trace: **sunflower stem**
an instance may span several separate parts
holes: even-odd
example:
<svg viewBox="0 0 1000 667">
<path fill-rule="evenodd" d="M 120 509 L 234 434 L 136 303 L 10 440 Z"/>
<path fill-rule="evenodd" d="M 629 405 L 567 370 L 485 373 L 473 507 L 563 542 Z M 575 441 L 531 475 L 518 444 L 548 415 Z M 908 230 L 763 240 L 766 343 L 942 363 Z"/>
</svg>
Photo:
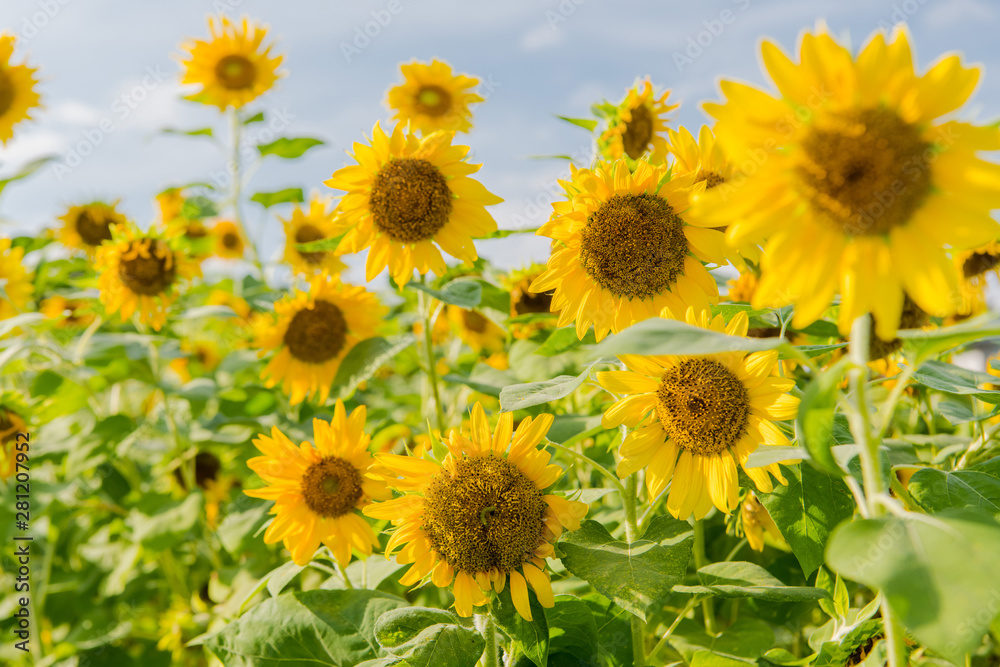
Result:
<svg viewBox="0 0 1000 667">
<path fill-rule="evenodd" d="M 708 564 L 705 543 L 705 529 L 703 520 L 696 520 L 694 524 L 694 538 L 693 553 L 696 570 L 700 570 L 703 567 Z M 716 633 L 716 627 L 713 601 L 711 597 L 705 597 L 702 601 L 702 608 L 706 632 L 713 637 Z"/>
<path fill-rule="evenodd" d="M 854 407 L 849 416 L 851 431 L 858 446 L 862 473 L 864 493 L 869 516 L 877 516 L 882 514 L 878 501 L 886 491 L 883 478 L 882 463 L 879 451 L 879 439 L 873 435 L 868 402 L 866 393 L 868 378 L 868 359 L 870 328 L 870 316 L 866 314 L 856 319 L 851 327 L 849 351 L 852 366 L 849 372 L 849 377 Z"/>
<path fill-rule="evenodd" d="M 436 367 L 436 358 L 434 352 L 432 333 L 432 319 L 431 315 L 432 309 L 431 304 L 427 302 L 425 295 L 422 291 L 418 291 L 418 307 L 424 319 L 423 325 L 427 365 L 427 373 L 433 396 L 437 426 L 443 436 L 445 429 L 445 422 Z M 423 283 L 423 275 L 420 279 Z"/>
<path fill-rule="evenodd" d="M 638 475 L 634 473 L 627 478 L 622 496 L 625 514 L 626 539 L 630 544 L 638 539 L 637 507 L 638 491 Z M 638 667 L 644 667 L 646 663 L 644 635 L 644 621 L 633 614 L 631 618 L 631 631 L 633 651 L 633 666 Z M 627 434 L 627 427 L 621 426 L 623 441 Z"/>
<path fill-rule="evenodd" d="M 905 639 L 905 632 L 898 618 L 889 605 L 887 600 L 883 594 L 880 606 L 888 649 L 888 667 L 907 667 L 908 660 Z"/>
<path fill-rule="evenodd" d="M 497 632 L 496 625 L 491 613 L 475 614 L 475 624 L 484 638 L 485 644 L 482 660 L 483 667 L 499 667 L 497 648 L 497 642 L 496 638 Z"/>
<path fill-rule="evenodd" d="M 231 159 L 232 181 L 232 204 L 235 222 L 246 240 L 250 248 L 254 264 L 260 274 L 262 281 L 266 283 L 266 278 L 257 248 L 256 240 L 249 232 L 243 218 L 241 202 L 242 194 L 242 175 L 240 155 L 240 147 L 242 139 L 242 123 L 237 109 L 234 107 L 229 109 L 232 145 Z"/>
</svg>

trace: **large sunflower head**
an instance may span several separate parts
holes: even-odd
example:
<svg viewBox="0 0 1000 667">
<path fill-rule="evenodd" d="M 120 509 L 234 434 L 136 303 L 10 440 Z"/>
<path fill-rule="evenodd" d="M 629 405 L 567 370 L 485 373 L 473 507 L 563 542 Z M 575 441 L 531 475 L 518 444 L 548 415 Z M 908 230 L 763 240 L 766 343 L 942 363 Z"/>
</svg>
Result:
<svg viewBox="0 0 1000 667">
<path fill-rule="evenodd" d="M 607 428 L 625 424 L 630 430 L 619 451 L 621 458 L 616 472 L 623 478 L 645 468 L 647 489 L 651 503 L 671 484 L 666 508 L 677 518 L 704 517 L 713 506 L 729 514 L 738 505 L 738 463 L 761 491 L 770 492 L 773 487 L 769 474 L 786 483 L 776 463 L 758 467 L 747 467 L 747 458 L 760 444 L 790 446 L 789 440 L 774 422 L 792 419 L 797 415 L 799 399 L 788 393 L 795 381 L 775 376 L 779 363 L 777 350 L 751 353 L 733 352 L 699 356 L 657 356 L 623 355 L 618 357 L 628 370 L 600 372 L 597 376 L 600 385 L 618 398 L 605 412 L 602 424 Z M 720 314 L 712 320 L 707 312 L 697 314 L 690 308 L 686 315 L 687 323 L 736 336 L 745 336 L 749 325 L 747 315 L 740 311 L 727 326 Z"/>
<path fill-rule="evenodd" d="M 238 24 L 224 15 L 209 17 L 208 21 L 211 37 L 207 40 L 200 39 L 189 41 L 182 45 L 186 57 L 181 63 L 184 70 L 181 82 L 185 84 L 199 84 L 202 88 L 194 97 L 197 101 L 216 106 L 223 111 L 230 106 L 239 109 L 269 90 L 283 73 L 277 71 L 283 59 L 282 55 L 271 55 L 272 44 L 264 44 L 267 34 L 267 27 L 243 16 Z"/>
<path fill-rule="evenodd" d="M 60 241 L 68 248 L 79 249 L 93 255 L 104 242 L 111 241 L 114 226 L 128 222 L 126 216 L 117 210 L 119 200 L 108 203 L 100 201 L 72 206 L 58 219 L 63 223 L 57 233 Z"/>
<path fill-rule="evenodd" d="M 0 288 L 0 321 L 13 317 L 26 308 L 34 290 L 33 284 L 28 273 L 23 264 L 24 249 L 20 247 L 13 248 L 11 238 L 0 238 Z"/>
<path fill-rule="evenodd" d="M 351 254 L 370 247 L 366 267 L 367 280 L 371 280 L 387 266 L 394 280 L 402 287 L 410 280 L 414 267 L 422 275 L 432 271 L 438 275 L 445 274 L 446 266 L 440 250 L 469 263 L 478 258 L 472 238 L 496 231 L 496 223 L 484 207 L 502 202 L 479 182 L 468 177 L 481 167 L 464 161 L 469 147 L 452 145 L 454 132 L 438 132 L 421 139 L 398 126 L 388 135 L 376 123 L 370 144 L 354 143 L 354 156 L 360 164 L 341 168 L 325 184 L 332 188 L 346 191 L 338 207 L 346 232 L 337 250 Z"/>
<path fill-rule="evenodd" d="M 306 208 L 296 204 L 289 219 L 282 219 L 286 237 L 284 259 L 292 268 L 294 272 L 310 275 L 324 270 L 332 274 L 340 273 L 346 266 L 334 251 L 300 251 L 296 245 L 337 237 L 337 225 L 335 219 L 335 209 L 331 206 L 332 198 L 313 194 Z"/>
<path fill-rule="evenodd" d="M 553 291 L 551 310 L 560 312 L 559 327 L 575 322 L 580 339 L 593 323 L 597 340 L 643 319 L 669 312 L 671 317 L 681 317 L 689 305 L 701 311 L 718 302 L 718 287 L 702 262 L 725 264 L 726 250 L 722 233 L 687 221 L 686 212 L 694 174 L 670 178 L 666 166 L 652 166 L 639 159 L 632 174 L 624 159 L 611 164 L 600 163 L 594 170 L 571 168 L 572 181 L 562 182 L 569 200 L 554 203 L 552 217 L 537 233 L 555 240 L 546 270 L 530 285 L 533 292 Z"/>
<path fill-rule="evenodd" d="M 479 85 L 479 79 L 462 74 L 453 74 L 450 64 L 435 59 L 429 64 L 415 61 L 399 66 L 405 81 L 389 89 L 385 104 L 394 112 L 393 120 L 403 124 L 409 123 L 412 128 L 426 134 L 441 130 L 457 132 L 468 132 L 472 127 L 469 105 L 485 101 L 482 97 L 470 90 Z"/>
<path fill-rule="evenodd" d="M 374 500 L 381 500 L 389 497 L 385 484 L 366 475 L 372 460 L 369 450 L 370 436 L 365 433 L 366 407 L 359 406 L 348 416 L 342 401 L 338 400 L 334 407 L 334 417 L 329 421 L 313 419 L 314 441 L 295 444 L 275 426 L 270 436 L 260 435 L 253 442 L 263 455 L 248 460 L 248 466 L 268 484 L 264 487 L 244 491 L 248 496 L 276 501 L 270 512 L 274 518 L 263 536 L 266 543 L 282 541 L 297 565 L 307 565 L 321 544 L 327 546 L 342 567 L 351 560 L 352 549 L 367 557 L 380 543 L 366 519 L 358 512 Z"/>
<path fill-rule="evenodd" d="M 704 104 L 705 110 L 718 121 L 715 131 L 719 143 L 733 162 L 744 166 L 745 177 L 707 191 L 695 198 L 697 216 L 728 227 L 727 239 L 734 245 L 767 241 L 755 307 L 796 304 L 793 326 L 800 328 L 817 319 L 840 292 L 839 328 L 845 334 L 855 318 L 869 311 L 877 318 L 882 339 L 892 339 L 899 322 L 905 292 L 930 315 L 946 316 L 960 307 L 959 276 L 948 250 L 978 246 L 997 237 L 998 227 L 988 212 L 1000 204 L 1000 170 L 977 156 L 980 151 L 1000 149 L 1000 129 L 938 119 L 963 105 L 976 87 L 980 69 L 964 67 L 956 54 L 943 57 L 923 75 L 916 75 L 906 31 L 874 35 L 855 57 L 822 29 L 802 35 L 798 63 L 769 41 L 762 44 L 763 61 L 777 91 L 767 92 L 731 80 L 720 83 L 725 102 Z"/>
<path fill-rule="evenodd" d="M 242 231 L 236 222 L 229 220 L 220 220 L 213 225 L 210 232 L 214 239 L 214 252 L 219 257 L 227 259 L 243 259 L 246 248 L 246 242 Z"/>
<path fill-rule="evenodd" d="M 22 121 L 31 119 L 31 111 L 41 106 L 39 94 L 33 88 L 39 82 L 35 76 L 36 68 L 32 68 L 23 63 L 15 65 L 11 62 L 15 44 L 15 36 L 5 31 L 0 34 L 0 143 L 4 144 L 13 137 L 13 127 Z"/>
<path fill-rule="evenodd" d="M 312 278 L 308 291 L 299 291 L 275 303 L 275 318 L 260 318 L 255 324 L 255 344 L 262 356 L 272 353 L 263 373 L 269 387 L 281 384 L 294 405 L 308 397 L 317 396 L 320 403 L 326 402 L 341 361 L 356 344 L 375 335 L 385 310 L 375 295 L 358 286 L 345 285 L 336 277 L 323 273 Z"/>
<path fill-rule="evenodd" d="M 680 104 L 668 105 L 669 89 L 658 96 L 648 78 L 629 89 L 624 99 L 617 105 L 608 110 L 609 115 L 607 128 L 598 139 L 598 145 L 603 158 L 609 161 L 625 158 L 632 160 L 644 158 L 651 162 L 660 163 L 666 157 L 667 145 L 663 134 L 666 128 L 667 115 L 677 108 Z"/>
<path fill-rule="evenodd" d="M 443 441 L 449 452 L 443 460 L 380 453 L 372 472 L 404 495 L 363 509 L 372 518 L 391 520 L 395 529 L 386 547 L 387 556 L 398 548 L 397 562 L 413 565 L 399 582 L 411 586 L 427 579 L 442 589 L 454 583 L 455 609 L 460 616 L 471 617 L 474 605 L 484 604 L 490 591 L 502 592 L 509 576 L 513 603 L 522 617 L 531 621 L 527 584 L 531 584 L 542 607 L 554 606 L 552 590 L 544 559 L 553 554 L 553 543 L 565 529 L 576 530 L 587 510 L 586 504 L 544 492 L 563 474 L 560 467 L 549 464 L 550 454 L 538 447 L 553 422 L 552 414 L 525 418 L 514 432 L 512 412 L 502 413 L 492 434 L 483 407 L 477 402 L 471 412 L 471 434 L 467 438 L 455 429 Z"/>
<path fill-rule="evenodd" d="M 201 274 L 199 265 L 178 248 L 176 237 L 168 237 L 152 229 L 144 234 L 132 222 L 114 226 L 112 239 L 97 250 L 95 267 L 99 274 L 100 299 L 109 314 L 117 312 L 123 321 L 138 312 L 140 322 L 150 324 L 157 332 L 166 322 L 167 310 L 176 297 L 181 283 Z"/>
</svg>

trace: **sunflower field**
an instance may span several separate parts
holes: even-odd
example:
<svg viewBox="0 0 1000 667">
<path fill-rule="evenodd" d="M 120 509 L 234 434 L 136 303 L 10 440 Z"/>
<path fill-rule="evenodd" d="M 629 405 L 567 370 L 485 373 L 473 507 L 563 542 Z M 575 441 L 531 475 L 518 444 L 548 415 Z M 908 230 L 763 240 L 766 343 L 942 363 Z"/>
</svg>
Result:
<svg viewBox="0 0 1000 667">
<path fill-rule="evenodd" d="M 183 103 L 214 120 L 210 129 L 171 129 L 165 141 L 214 143 L 226 179 L 165 182 L 147 219 L 134 219 L 118 199 L 72 201 L 46 228 L 17 234 L 17 221 L 0 219 L 0 664 L 41 666 L 634 667 L 684 664 L 693 667 L 997 667 L 1000 660 L 1000 317 L 988 308 L 989 286 L 1000 270 L 1000 162 L 1000 124 L 974 121 L 967 103 L 986 74 L 953 52 L 920 67 L 904 24 L 849 39 L 819 23 L 802 31 L 796 44 L 758 43 L 764 86 L 723 78 L 712 100 L 684 100 L 655 76 L 622 81 L 620 97 L 592 105 L 590 115 L 546 120 L 584 136 L 588 151 L 568 157 L 540 226 L 500 229 L 494 215 L 504 187 L 483 177 L 473 152 L 477 110 L 489 104 L 481 78 L 439 58 L 404 61 L 385 86 L 386 118 L 372 119 L 347 152 L 299 188 L 248 184 L 260 161 L 297 160 L 324 141 L 292 134 L 260 138 L 275 117 L 261 101 L 296 74 L 287 57 L 294 49 L 258 18 L 233 11 L 211 13 L 200 34 L 173 36 Z M 49 78 L 22 39 L 12 29 L 0 34 L 0 143 L 39 122 Z M 544 238 L 548 258 L 513 257 L 505 265 L 481 257 L 483 242 L 518 235 Z M 51 159 L 5 165 L 0 194 L 25 186 Z M 706 124 L 683 127 L 675 117 L 681 103 L 700 107 Z M 362 267 L 364 280 L 348 280 L 348 266 Z"/>
</svg>

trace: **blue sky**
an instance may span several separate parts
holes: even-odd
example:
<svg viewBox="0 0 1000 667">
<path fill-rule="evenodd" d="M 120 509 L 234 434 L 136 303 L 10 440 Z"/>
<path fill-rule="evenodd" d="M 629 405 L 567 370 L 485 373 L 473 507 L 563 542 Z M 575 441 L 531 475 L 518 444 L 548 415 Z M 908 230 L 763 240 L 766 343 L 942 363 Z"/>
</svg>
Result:
<svg viewBox="0 0 1000 667">
<path fill-rule="evenodd" d="M 766 35 L 791 49 L 799 32 L 823 18 L 834 32 L 860 45 L 873 30 L 906 20 L 913 35 L 921 68 L 943 53 L 956 50 L 987 68 L 979 89 L 963 116 L 987 121 L 1000 117 L 1000 53 L 995 41 L 1000 25 L 1000 4 L 983 0 L 710 0 L 701 2 L 581 0 L 510 0 L 490 3 L 446 0 L 376 0 L 369 2 L 218 0 L 127 1 L 123 0 L 1 0 L 0 25 L 22 37 L 18 53 L 40 68 L 45 107 L 33 124 L 18 127 L 17 138 L 0 151 L 0 178 L 35 156 L 57 154 L 56 164 L 75 165 L 68 152 L 82 143 L 93 147 L 79 165 L 67 170 L 51 166 L 5 192 L 0 207 L 4 235 L 51 226 L 67 206 L 96 198 L 121 199 L 124 210 L 144 227 L 153 219 L 153 195 L 168 185 L 207 179 L 224 166 L 224 158 L 209 141 L 159 134 L 164 126 L 189 129 L 213 126 L 223 133 L 226 125 L 214 109 L 181 101 L 175 58 L 184 37 L 207 35 L 206 14 L 228 6 L 232 15 L 245 13 L 269 23 L 289 75 L 255 107 L 287 120 L 283 135 L 319 137 L 328 143 L 296 162 L 269 158 L 254 175 L 249 191 L 299 187 L 335 194 L 321 183 L 348 159 L 343 152 L 389 114 L 382 104 L 386 89 L 399 78 L 398 64 L 413 59 L 444 58 L 455 68 L 484 79 L 487 102 L 475 110 L 475 128 L 467 137 L 485 185 L 507 201 L 492 210 L 502 228 L 539 225 L 547 218 L 556 180 L 566 172 L 565 163 L 530 159 L 532 155 L 580 153 L 589 146 L 586 132 L 557 121 L 553 115 L 585 116 L 591 103 L 606 98 L 617 101 L 636 78 L 650 75 L 654 84 L 672 89 L 671 100 L 683 102 L 674 122 L 695 127 L 705 121 L 698 102 L 714 98 L 720 76 L 762 83 L 757 44 Z M 481 252 L 501 265 L 516 266 L 548 257 L 545 239 L 517 236 L 481 244 Z M 273 217 L 262 220 L 268 247 L 274 248 L 280 226 Z M 250 205 L 251 220 L 258 221 L 259 208 Z M 348 277 L 363 279 L 356 267 Z"/>
</svg>

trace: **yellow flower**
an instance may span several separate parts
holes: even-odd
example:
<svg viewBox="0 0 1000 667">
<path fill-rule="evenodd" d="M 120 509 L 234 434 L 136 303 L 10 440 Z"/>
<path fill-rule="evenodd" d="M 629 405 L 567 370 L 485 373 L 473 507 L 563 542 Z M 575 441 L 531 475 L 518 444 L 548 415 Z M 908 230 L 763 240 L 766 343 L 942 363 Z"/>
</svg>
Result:
<svg viewBox="0 0 1000 667">
<path fill-rule="evenodd" d="M 57 321 L 57 328 L 70 328 L 87 327 L 94 321 L 95 316 L 91 309 L 91 304 L 89 300 L 74 298 L 66 298 L 59 295 L 55 295 L 44 300 L 40 305 L 39 312 L 48 318 Z"/>
<path fill-rule="evenodd" d="M 1000 277 L 1000 244 L 995 239 L 982 246 L 968 250 L 957 252 L 954 259 L 961 272 L 962 280 L 960 286 L 962 302 L 956 313 L 959 317 L 969 317 L 980 314 L 988 310 L 985 298 L 987 278 L 990 274 Z"/>
<path fill-rule="evenodd" d="M 415 60 L 399 67 L 405 82 L 388 90 L 386 104 L 394 113 L 392 119 L 402 124 L 409 123 L 412 129 L 428 134 L 441 130 L 467 133 L 471 128 L 469 105 L 485 101 L 479 95 L 468 91 L 480 84 L 479 79 L 462 74 L 454 75 L 450 65 L 435 58 L 429 65 Z"/>
<path fill-rule="evenodd" d="M 13 137 L 13 127 L 22 121 L 31 119 L 31 110 L 40 107 L 40 98 L 34 87 L 38 82 L 34 75 L 37 70 L 23 63 L 16 65 L 11 63 L 15 42 L 15 36 L 5 31 L 0 34 L 0 143 L 5 144 Z"/>
<path fill-rule="evenodd" d="M 765 533 L 777 544 L 787 544 L 767 510 L 759 501 L 752 492 L 748 492 L 741 506 L 740 514 L 743 532 L 751 548 L 756 551 L 762 552 L 764 547 L 764 537 Z"/>
<path fill-rule="evenodd" d="M 246 243 L 240 227 L 234 222 L 229 220 L 220 220 L 211 229 L 211 233 L 215 240 L 214 251 L 218 257 L 230 259 L 240 259 L 244 258 Z"/>
<path fill-rule="evenodd" d="M 840 292 L 839 327 L 845 335 L 856 317 L 870 311 L 879 323 L 879 335 L 887 341 L 895 336 L 906 293 L 931 316 L 946 316 L 959 308 L 958 273 L 946 249 L 974 248 L 997 237 L 998 227 L 988 212 L 1000 204 L 1000 167 L 977 157 L 977 152 L 1000 149 L 1000 130 L 956 121 L 935 121 L 961 107 L 976 88 L 980 70 L 963 66 L 958 55 L 945 56 L 922 77 L 915 74 L 906 31 L 875 35 L 855 58 L 822 29 L 802 36 L 798 64 L 769 41 L 762 44 L 763 60 L 778 92 L 773 95 L 744 84 L 723 80 L 724 103 L 706 103 L 703 109 L 719 121 L 714 129 L 719 143 L 734 163 L 745 165 L 746 179 L 707 190 L 695 199 L 697 217 L 728 228 L 727 240 L 736 246 L 766 241 L 761 280 L 753 305 L 758 307 L 796 304 L 793 325 L 799 329 L 818 319 Z"/>
<path fill-rule="evenodd" d="M 0 408 L 0 480 L 4 481 L 11 477 L 16 472 L 17 440 L 18 433 L 27 432 L 27 425 L 22 416 L 12 409 L 13 406 L 2 404 Z"/>
<path fill-rule="evenodd" d="M 531 285 L 545 270 L 544 265 L 533 265 L 524 269 L 513 271 L 502 279 L 502 284 L 510 293 L 510 317 L 515 318 L 540 313 L 547 314 L 551 312 L 552 292 L 548 291 L 535 292 L 531 290 Z M 527 339 L 537 331 L 546 328 L 546 322 L 537 320 L 532 322 L 512 322 L 509 327 L 513 337 L 519 339 Z"/>
<path fill-rule="evenodd" d="M 611 161 L 626 157 L 632 160 L 637 160 L 644 157 L 654 163 L 661 163 L 666 156 L 667 146 L 663 133 L 666 128 L 666 115 L 680 105 L 667 105 L 668 90 L 657 96 L 648 78 L 629 89 L 624 99 L 616 106 L 609 119 L 608 127 L 597 141 L 604 159 Z"/>
<path fill-rule="evenodd" d="M 143 235 L 132 223 L 115 226 L 113 239 L 98 249 L 95 264 L 99 274 L 100 299 L 109 314 L 117 312 L 122 320 L 127 320 L 138 311 L 140 322 L 150 324 L 157 332 L 165 324 L 167 310 L 176 297 L 179 282 L 201 275 L 199 265 L 174 247 L 174 241 L 152 231 Z"/>
<path fill-rule="evenodd" d="M 181 217 L 184 203 L 186 199 L 183 189 L 176 187 L 170 187 L 156 195 L 155 199 L 157 207 L 159 223 L 160 222 L 166 225 Z"/>
<path fill-rule="evenodd" d="M 362 555 L 370 555 L 379 542 L 370 525 L 357 511 L 364 508 L 373 500 L 385 499 L 389 496 L 385 484 L 365 474 L 373 460 L 368 450 L 370 438 L 365 432 L 366 408 L 359 405 L 348 418 L 343 402 L 337 400 L 332 421 L 313 419 L 314 443 L 306 441 L 297 446 L 275 426 L 270 435 L 260 435 L 253 442 L 264 455 L 249 459 L 248 466 L 269 484 L 265 487 L 244 491 L 248 496 L 276 501 L 270 512 L 274 518 L 263 536 L 269 545 L 282 540 L 297 565 L 306 565 L 321 544 L 327 546 L 342 567 L 351 560 L 352 548 Z"/>
<path fill-rule="evenodd" d="M 332 198 L 312 194 L 307 208 L 296 204 L 290 219 L 281 219 L 284 227 L 286 239 L 285 244 L 284 259 L 296 273 L 312 274 L 324 270 L 332 274 L 340 273 L 346 266 L 333 251 L 302 252 L 297 249 L 296 245 L 337 237 L 337 225 L 335 221 L 335 212 L 331 207 Z"/>
<path fill-rule="evenodd" d="M 530 285 L 534 293 L 555 289 L 551 309 L 560 312 L 558 327 L 575 322 L 577 334 L 581 340 L 592 323 L 597 340 L 639 321 L 665 313 L 672 317 L 681 317 L 689 305 L 700 311 L 718 302 L 718 287 L 702 262 L 724 264 L 726 251 L 723 234 L 688 221 L 685 214 L 694 174 L 668 179 L 667 168 L 637 161 L 633 174 L 621 159 L 612 165 L 600 163 L 594 171 L 571 167 L 572 181 L 561 182 L 570 199 L 553 203 L 554 215 L 537 233 L 555 240 L 546 271 Z"/>
<path fill-rule="evenodd" d="M 421 139 L 404 131 L 398 124 L 389 136 L 376 123 L 370 145 L 354 143 L 354 157 L 360 164 L 341 168 L 325 184 L 332 188 L 347 191 L 338 207 L 347 231 L 338 248 L 341 253 L 354 253 L 370 247 L 366 265 L 367 280 L 373 280 L 386 266 L 398 285 L 403 287 L 411 278 L 414 267 L 422 276 L 430 271 L 440 276 L 447 270 L 440 250 L 470 264 L 478 258 L 472 238 L 496 231 L 496 223 L 484 207 L 504 201 L 487 191 L 482 183 L 467 177 L 481 167 L 464 161 L 469 147 L 452 145 L 454 132 L 440 132 Z"/>
<path fill-rule="evenodd" d="M 672 480 L 666 508 L 676 518 L 704 517 L 713 505 L 727 514 L 738 506 L 737 462 L 763 493 L 773 489 L 769 473 L 785 484 L 777 463 L 749 469 L 746 459 L 760 444 L 790 446 L 789 440 L 772 420 L 789 420 L 796 416 L 800 400 L 787 393 L 795 384 L 793 380 L 773 376 L 778 364 L 777 350 L 751 353 L 733 352 L 699 356 L 660 356 L 620 355 L 628 370 L 601 372 L 596 377 L 603 388 L 620 397 L 605 412 L 602 424 L 606 429 L 625 424 L 631 430 L 620 448 L 619 476 L 624 478 L 646 467 L 646 485 L 651 502 L 658 497 Z M 748 317 L 740 311 L 726 327 L 721 314 L 710 321 L 707 311 L 697 315 L 689 308 L 687 323 L 738 337 L 747 335 Z"/>
<path fill-rule="evenodd" d="M 490 353 L 502 350 L 506 342 L 506 332 L 499 326 L 477 311 L 464 309 L 453 305 L 446 305 L 447 318 L 458 337 L 477 353 L 485 352 Z"/>
<path fill-rule="evenodd" d="M 752 301 L 758 285 L 758 280 L 756 275 L 751 272 L 747 271 L 741 273 L 738 278 L 728 281 L 729 290 L 727 296 L 728 300 L 734 302 L 744 302 L 748 303 Z"/>
<path fill-rule="evenodd" d="M 73 206 L 68 209 L 66 213 L 59 217 L 63 224 L 57 233 L 60 241 L 68 248 L 85 250 L 88 254 L 94 254 L 103 243 L 112 239 L 112 230 L 115 225 L 127 223 L 127 218 L 117 210 L 118 201 L 107 203 L 96 201 L 88 204 Z"/>
<path fill-rule="evenodd" d="M 24 251 L 22 247 L 12 248 L 12 241 L 8 238 L 0 238 L 0 286 L 2 290 L 0 294 L 0 321 L 14 317 L 27 307 L 34 289 L 31 279 L 23 264 Z"/>
<path fill-rule="evenodd" d="M 180 344 L 180 350 L 187 355 L 174 359 L 169 363 L 169 367 L 178 375 L 183 382 L 188 382 L 193 378 L 192 369 L 197 376 L 201 376 L 214 370 L 222 360 L 222 356 L 216 343 L 208 339 L 198 340 L 193 340 L 189 338 L 183 338 Z"/>
<path fill-rule="evenodd" d="M 386 310 L 373 294 L 366 291 L 364 287 L 344 285 L 337 277 L 322 273 L 311 280 L 308 292 L 298 291 L 274 304 L 277 318 L 264 318 L 255 322 L 256 344 L 262 357 L 270 351 L 274 353 L 262 374 L 269 388 L 281 383 L 292 404 L 298 404 L 307 397 L 318 396 L 319 403 L 325 403 L 341 362 L 356 343 L 374 336 Z"/>
<path fill-rule="evenodd" d="M 196 101 L 215 106 L 222 110 L 231 107 L 239 109 L 269 90 L 282 74 L 277 71 L 283 59 L 281 55 L 271 56 L 272 45 L 263 43 L 267 35 L 267 27 L 242 16 L 239 25 L 224 15 L 209 17 L 208 22 L 211 35 L 210 40 L 191 40 L 181 46 L 187 58 L 180 62 L 184 70 L 181 82 L 185 84 L 197 84 L 203 87 L 194 97 Z"/>
<path fill-rule="evenodd" d="M 244 299 L 231 293 L 231 292 L 221 289 L 213 289 L 210 293 L 206 301 L 206 305 L 225 305 L 230 307 L 237 315 L 242 320 L 249 321 L 252 311 L 250 304 Z"/>
<path fill-rule="evenodd" d="M 373 518 L 390 520 L 395 528 L 386 547 L 387 557 L 398 548 L 397 563 L 413 565 L 399 582 L 408 587 L 428 578 L 436 587 L 445 588 L 454 583 L 455 609 L 462 618 L 472 616 L 473 606 L 485 603 L 490 590 L 502 591 L 509 575 L 513 604 L 522 617 L 531 621 L 527 584 L 531 584 L 542 607 L 554 607 L 553 594 L 544 559 L 553 555 L 553 543 L 565 529 L 576 530 L 588 507 L 583 503 L 543 492 L 563 474 L 560 467 L 549 464 L 550 454 L 538 447 L 553 422 L 552 414 L 525 418 L 514 432 L 512 412 L 501 413 L 492 435 L 482 406 L 476 402 L 471 411 L 471 434 L 467 438 L 454 428 L 443 443 L 449 449 L 444 461 L 380 453 L 371 472 L 405 495 L 366 507 L 364 513 Z"/>
</svg>

